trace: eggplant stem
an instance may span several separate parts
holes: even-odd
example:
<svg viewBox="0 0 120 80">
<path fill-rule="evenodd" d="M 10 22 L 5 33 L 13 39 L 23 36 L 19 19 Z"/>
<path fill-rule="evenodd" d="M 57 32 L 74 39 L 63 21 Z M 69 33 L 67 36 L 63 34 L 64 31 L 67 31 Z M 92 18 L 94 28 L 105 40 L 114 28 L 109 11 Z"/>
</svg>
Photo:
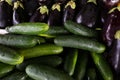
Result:
<svg viewBox="0 0 120 80">
<path fill-rule="evenodd" d="M 73 9 L 77 8 L 76 7 L 76 3 L 72 0 L 68 2 L 65 7 L 66 8 L 69 6 Z"/>
<path fill-rule="evenodd" d="M 15 3 L 14 1 L 14 5 L 13 9 L 18 9 L 16 8 L 20 7 L 24 9 L 23 5 L 20 1 L 16 1 Z"/>
<path fill-rule="evenodd" d="M 91 2 L 95 4 L 96 6 L 97 4 L 96 0 L 88 0 L 87 3 Z"/>
<path fill-rule="evenodd" d="M 42 6 L 41 6 L 36 10 L 40 10 L 40 13 L 43 14 L 47 13 L 48 15 L 48 11 L 49 11 L 46 5 Z"/>
<path fill-rule="evenodd" d="M 116 39 L 120 40 L 120 30 L 116 31 L 115 36 L 114 34 L 115 39 Z"/>
<path fill-rule="evenodd" d="M 60 13 L 61 9 L 60 3 L 55 3 L 54 5 L 53 3 L 52 10 L 53 10 L 57 9 Z"/>
</svg>

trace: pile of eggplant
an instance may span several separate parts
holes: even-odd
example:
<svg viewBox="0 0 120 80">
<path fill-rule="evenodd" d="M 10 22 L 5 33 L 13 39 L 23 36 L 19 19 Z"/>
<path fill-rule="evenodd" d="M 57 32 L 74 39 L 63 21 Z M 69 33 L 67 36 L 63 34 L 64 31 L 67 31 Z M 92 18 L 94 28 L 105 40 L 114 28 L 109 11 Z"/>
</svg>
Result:
<svg viewBox="0 0 120 80">
<path fill-rule="evenodd" d="M 120 79 L 117 78 L 120 76 L 120 38 L 116 38 L 115 35 L 116 31 L 120 30 L 120 1 L 118 0 L 0 0 L 0 28 L 3 29 L 9 26 L 15 25 L 24 22 L 43 22 L 47 23 L 50 27 L 55 26 L 60 26 L 62 27 L 67 20 L 71 20 L 77 23 L 96 30 L 100 33 L 99 38 L 99 40 L 105 44 L 107 48 L 104 54 L 103 54 L 104 56 L 107 60 L 113 70 L 114 73 L 117 79 L 120 80 Z"/>
</svg>

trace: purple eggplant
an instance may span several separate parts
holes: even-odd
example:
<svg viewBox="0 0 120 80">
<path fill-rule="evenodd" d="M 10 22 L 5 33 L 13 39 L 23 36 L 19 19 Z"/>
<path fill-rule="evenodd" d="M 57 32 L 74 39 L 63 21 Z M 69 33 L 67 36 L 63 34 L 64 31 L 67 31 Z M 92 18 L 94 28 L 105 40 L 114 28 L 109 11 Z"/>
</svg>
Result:
<svg viewBox="0 0 120 80">
<path fill-rule="evenodd" d="M 46 5 L 42 5 L 44 6 L 40 6 L 33 15 L 30 19 L 30 22 L 46 22 L 47 24 L 48 17 L 48 13 L 49 11 Z"/>
<path fill-rule="evenodd" d="M 21 2 L 17 0 L 18 1 L 16 1 L 12 4 L 14 5 L 13 8 L 13 25 L 18 24 L 22 22 L 26 22 L 27 20 L 27 16 L 24 10 L 24 6 L 23 6 L 22 2 Z"/>
<path fill-rule="evenodd" d="M 71 1 L 67 1 L 69 2 L 65 5 L 63 13 L 63 23 L 67 21 L 65 20 L 74 20 L 75 12 L 76 4 L 73 0 L 69 0 Z"/>
<path fill-rule="evenodd" d="M 0 28 L 5 28 L 7 26 L 11 26 L 12 24 L 12 6 L 8 4 L 5 0 L 1 0 L 0 3 Z"/>
<path fill-rule="evenodd" d="M 109 48 L 110 47 L 113 41 L 115 32 L 120 29 L 120 11 L 117 9 L 115 9 L 115 10 L 108 14 L 107 18 L 103 27 L 102 33 L 103 39 L 103 40 L 106 44 Z"/>
<path fill-rule="evenodd" d="M 63 25 L 62 20 L 62 16 L 61 3 L 57 3 L 53 4 L 49 14 L 48 23 L 49 26 L 59 26 Z"/>
<path fill-rule="evenodd" d="M 93 1 L 95 2 L 90 2 L 91 0 L 88 0 L 87 4 L 82 7 L 78 14 L 77 14 L 75 19 L 77 23 L 82 24 L 86 26 L 91 28 L 95 27 L 96 22 L 98 15 L 98 8 L 96 4 L 96 0 L 92 0 Z"/>
</svg>

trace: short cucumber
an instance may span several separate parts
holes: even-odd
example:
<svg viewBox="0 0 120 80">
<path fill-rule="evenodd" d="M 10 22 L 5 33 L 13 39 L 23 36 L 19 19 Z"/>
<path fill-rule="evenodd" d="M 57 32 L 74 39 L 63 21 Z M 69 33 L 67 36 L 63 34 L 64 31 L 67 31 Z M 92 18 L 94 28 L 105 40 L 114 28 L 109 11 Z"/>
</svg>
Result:
<svg viewBox="0 0 120 80">
<path fill-rule="evenodd" d="M 6 30 L 10 33 L 21 34 L 32 35 L 36 35 L 46 32 L 49 28 L 48 24 L 44 23 L 37 22 L 35 23 L 22 23 L 11 26 L 6 28 Z"/>
<path fill-rule="evenodd" d="M 113 80 L 113 74 L 111 69 L 109 65 L 102 55 L 94 53 L 91 53 L 91 55 L 95 64 L 96 64 L 96 66 L 98 69 L 104 80 Z"/>
<path fill-rule="evenodd" d="M 19 54 L 14 50 L 5 46 L 0 45 L 0 61 L 4 63 L 12 65 L 16 65 L 22 63 L 24 58 L 24 57 Z"/>
<path fill-rule="evenodd" d="M 58 36 L 54 39 L 54 43 L 57 45 L 61 46 L 66 47 L 76 48 L 86 50 L 93 52 L 99 53 L 103 53 L 105 50 L 105 45 L 102 44 L 95 40 L 91 39 L 87 37 L 72 35 L 65 35 L 63 36 Z"/>
<path fill-rule="evenodd" d="M 85 53 L 80 53 L 79 52 L 78 57 L 75 69 L 73 76 L 74 79 L 77 80 L 83 80 L 83 78 L 85 75 L 86 70 L 88 61 L 88 54 L 84 52 Z"/>
<path fill-rule="evenodd" d="M 64 24 L 65 28 L 71 32 L 72 33 L 77 34 L 75 35 L 80 35 L 90 37 L 96 37 L 97 35 L 97 31 L 96 31 L 92 29 L 87 27 L 80 24 L 78 24 L 74 22 L 69 20 L 68 22 L 67 20 Z"/>
<path fill-rule="evenodd" d="M 5 64 L 0 62 L 0 77 L 2 77 L 6 75 L 7 73 L 11 72 L 14 68 L 14 66 L 12 65 Z"/>
<path fill-rule="evenodd" d="M 59 54 L 63 51 L 63 47 L 55 45 L 56 44 L 40 44 L 42 45 L 37 45 L 37 46 L 30 48 L 18 50 L 20 51 L 18 52 L 26 58 L 30 58 L 37 57 L 45 55 L 48 55 Z"/>
<path fill-rule="evenodd" d="M 48 29 L 49 30 L 44 33 L 39 35 L 41 36 L 50 37 L 54 37 L 58 35 L 67 34 L 69 34 L 69 31 L 64 28 L 64 26 L 52 26 Z"/>
<path fill-rule="evenodd" d="M 54 68 L 48 66 L 42 65 L 29 65 L 28 67 L 27 65 L 26 71 L 27 75 L 32 78 L 36 80 L 73 80 L 69 75 L 64 72 L 60 70 L 58 70 Z"/>
<path fill-rule="evenodd" d="M 17 71 L 18 72 L 15 72 L 3 78 L 2 80 L 34 80 L 30 78 L 29 78 L 27 74 L 25 72 L 21 72 Z"/>
<path fill-rule="evenodd" d="M 48 65 L 54 67 L 55 67 L 61 64 L 62 62 L 62 58 L 58 56 L 52 55 L 48 56 L 42 56 L 35 58 L 25 60 L 23 63 L 16 65 L 16 68 L 20 70 L 25 70 L 26 66 L 30 64 L 41 64 Z"/>
<path fill-rule="evenodd" d="M 14 47 L 21 48 L 26 48 L 35 46 L 39 41 L 40 44 L 40 40 L 36 37 L 23 35 L 7 34 L 3 35 L 0 35 L 0 44 Z"/>
<path fill-rule="evenodd" d="M 77 60 L 78 54 L 78 49 L 70 49 L 67 54 L 65 58 L 64 65 L 64 69 L 71 77 L 73 75 L 75 68 Z"/>
</svg>

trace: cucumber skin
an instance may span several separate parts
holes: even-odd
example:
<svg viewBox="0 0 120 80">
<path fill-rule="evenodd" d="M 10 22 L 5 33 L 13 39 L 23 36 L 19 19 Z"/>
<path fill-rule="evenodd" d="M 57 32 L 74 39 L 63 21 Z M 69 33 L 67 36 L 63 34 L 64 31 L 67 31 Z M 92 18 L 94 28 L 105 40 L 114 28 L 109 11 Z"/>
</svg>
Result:
<svg viewBox="0 0 120 80">
<path fill-rule="evenodd" d="M 65 47 L 77 48 L 80 49 L 87 50 L 91 52 L 99 53 L 103 53 L 104 52 L 106 47 L 104 47 L 106 46 L 102 44 L 97 41 L 91 39 L 87 37 L 72 35 L 66 35 L 64 36 L 59 36 L 54 39 L 54 43 L 57 45 Z"/>
<path fill-rule="evenodd" d="M 36 65 L 28 65 L 26 69 L 26 72 L 28 76 L 36 80 L 73 80 L 73 78 L 72 78 L 67 74 L 64 72 L 60 70 L 55 69 L 51 67 L 43 65 L 38 65 L 40 66 Z"/>
<path fill-rule="evenodd" d="M 35 46 L 38 42 L 39 41 L 37 37 L 33 36 L 19 35 L 10 34 L 6 34 L 4 35 L 0 35 L 0 44 L 10 46 L 17 48 L 27 48 Z"/>
<path fill-rule="evenodd" d="M 77 35 L 85 36 L 90 37 L 97 37 L 97 33 L 98 35 L 97 31 L 96 31 L 92 29 L 87 27 L 80 24 L 78 24 L 72 21 L 69 20 L 65 22 L 64 25 L 66 29 L 72 33 L 76 34 Z"/>
<path fill-rule="evenodd" d="M 0 61 L 4 63 L 12 65 L 16 65 L 22 63 L 24 59 L 24 57 L 19 54 L 14 50 L 10 48 L 0 45 Z"/>
<path fill-rule="evenodd" d="M 25 59 L 37 57 L 47 55 L 59 54 L 63 51 L 63 47 L 55 45 L 56 44 L 40 44 L 42 45 L 38 45 L 36 46 L 31 48 L 23 49 L 19 50 L 18 52 L 25 57 Z"/>
<path fill-rule="evenodd" d="M 44 23 L 36 22 L 32 23 L 22 23 L 12 26 L 6 28 L 6 30 L 10 33 L 21 34 L 32 35 L 36 35 L 46 32 L 49 28 L 48 24 Z"/>
</svg>

